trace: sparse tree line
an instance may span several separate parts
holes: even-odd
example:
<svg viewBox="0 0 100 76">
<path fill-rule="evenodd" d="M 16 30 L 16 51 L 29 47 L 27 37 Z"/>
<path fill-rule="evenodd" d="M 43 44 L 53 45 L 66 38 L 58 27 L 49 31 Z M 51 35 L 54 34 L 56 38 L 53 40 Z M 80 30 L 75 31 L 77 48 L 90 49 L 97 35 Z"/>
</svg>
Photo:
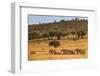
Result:
<svg viewBox="0 0 100 76">
<path fill-rule="evenodd" d="M 78 31 L 74 32 L 76 31 L 66 32 L 52 32 L 54 31 L 44 33 L 40 35 L 38 32 L 29 33 L 28 39 L 30 40 L 35 39 L 39 39 L 43 38 L 41 39 L 53 40 L 53 37 L 57 37 L 54 39 L 59 40 L 61 40 L 61 36 L 62 37 L 74 36 L 75 39 L 85 38 L 83 37 L 87 35 L 87 31 L 85 30 L 86 31 L 79 30 L 81 31 Z"/>
</svg>

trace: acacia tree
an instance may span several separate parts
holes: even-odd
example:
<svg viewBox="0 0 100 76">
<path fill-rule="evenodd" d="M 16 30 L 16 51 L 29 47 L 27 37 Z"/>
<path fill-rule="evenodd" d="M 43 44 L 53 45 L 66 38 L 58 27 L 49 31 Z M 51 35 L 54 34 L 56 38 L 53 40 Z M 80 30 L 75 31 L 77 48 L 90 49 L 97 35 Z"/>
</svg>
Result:
<svg viewBox="0 0 100 76">
<path fill-rule="evenodd" d="M 47 38 L 48 38 L 49 41 L 49 34 L 48 33 L 44 33 L 43 35 L 44 39 Z"/>
<path fill-rule="evenodd" d="M 61 38 L 61 33 L 59 32 L 51 32 L 48 34 L 52 37 L 56 36 L 59 41 Z"/>
<path fill-rule="evenodd" d="M 61 20 L 60 22 L 65 22 L 65 20 Z"/>
<path fill-rule="evenodd" d="M 73 31 L 70 33 L 73 35 L 75 35 L 75 32 Z"/>
<path fill-rule="evenodd" d="M 29 40 L 36 39 L 40 38 L 40 35 L 36 32 L 31 33 L 27 34 L 29 35 L 28 38 Z"/>
<path fill-rule="evenodd" d="M 29 33 L 28 36 L 28 40 L 31 40 L 33 37 L 32 33 Z"/>
<path fill-rule="evenodd" d="M 69 35 L 69 33 L 57 32 L 49 32 L 49 36 L 52 37 L 56 36 L 58 40 L 60 40 L 62 35 L 63 37 Z"/>
<path fill-rule="evenodd" d="M 79 31 L 76 33 L 78 39 L 81 38 L 85 38 L 83 37 L 87 34 L 83 31 Z"/>
</svg>

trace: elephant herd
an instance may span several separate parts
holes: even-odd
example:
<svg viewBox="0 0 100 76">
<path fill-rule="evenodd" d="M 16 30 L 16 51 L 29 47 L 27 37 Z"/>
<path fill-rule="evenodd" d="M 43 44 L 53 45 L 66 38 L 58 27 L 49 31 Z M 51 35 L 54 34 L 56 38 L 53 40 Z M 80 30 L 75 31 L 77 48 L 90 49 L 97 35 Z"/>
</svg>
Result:
<svg viewBox="0 0 100 76">
<path fill-rule="evenodd" d="M 41 51 L 32 51 L 30 52 L 31 56 L 33 54 L 40 54 L 41 55 L 45 54 L 54 55 L 75 55 L 79 54 L 83 55 L 86 54 L 86 51 L 82 49 L 77 49 L 73 50 L 63 49 L 59 51 L 57 50 L 50 49 L 50 50 L 46 52 L 44 51 L 39 52 Z"/>
<path fill-rule="evenodd" d="M 58 51 L 50 49 L 49 52 L 49 54 L 53 54 L 57 55 L 55 54 L 64 55 L 70 55 L 75 54 L 73 55 L 80 54 L 84 55 L 86 53 L 85 50 L 81 49 L 77 49 L 73 50 L 63 49 L 60 51 Z"/>
</svg>

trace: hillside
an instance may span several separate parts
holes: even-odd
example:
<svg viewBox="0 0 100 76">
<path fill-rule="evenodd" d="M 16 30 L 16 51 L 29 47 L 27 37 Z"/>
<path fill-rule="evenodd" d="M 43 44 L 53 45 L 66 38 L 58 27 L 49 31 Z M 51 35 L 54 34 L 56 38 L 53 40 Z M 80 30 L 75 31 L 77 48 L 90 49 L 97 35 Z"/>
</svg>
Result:
<svg viewBox="0 0 100 76">
<path fill-rule="evenodd" d="M 83 36 L 87 34 L 88 27 L 87 24 L 88 26 L 88 21 L 86 20 L 72 20 L 68 21 L 62 20 L 59 22 L 57 22 L 55 21 L 51 23 L 47 23 L 37 24 L 29 25 L 28 28 L 28 33 L 29 37 L 28 35 L 29 40 L 34 39 L 46 38 L 49 37 L 49 38 L 54 36 L 58 37 L 58 40 L 60 36 L 62 36 L 75 35 L 75 33 L 78 37 L 79 39 L 80 35 L 83 39 Z"/>
<path fill-rule="evenodd" d="M 41 24 L 37 24 L 29 25 L 28 28 L 29 33 L 31 33 L 35 31 L 38 32 L 40 31 L 41 33 L 44 32 L 57 31 L 64 31 L 62 32 L 66 31 L 64 32 L 76 31 L 83 30 L 87 30 L 88 21 L 86 20 L 77 20 L 63 21 L 63 20 L 59 22 L 45 23 Z"/>
</svg>

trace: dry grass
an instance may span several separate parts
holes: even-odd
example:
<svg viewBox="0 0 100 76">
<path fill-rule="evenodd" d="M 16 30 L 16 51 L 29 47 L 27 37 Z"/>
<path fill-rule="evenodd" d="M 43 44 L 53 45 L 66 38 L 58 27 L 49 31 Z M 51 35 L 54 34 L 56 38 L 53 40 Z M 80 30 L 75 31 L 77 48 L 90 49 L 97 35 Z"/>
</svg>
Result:
<svg viewBox="0 0 100 76">
<path fill-rule="evenodd" d="M 33 40 L 32 42 L 32 40 L 28 42 L 28 47 L 29 45 L 28 50 L 28 59 L 31 60 L 44 60 L 59 59 L 70 59 L 83 58 L 87 58 L 88 56 L 87 52 L 88 48 L 88 42 L 87 38 L 83 39 L 80 39 L 75 41 L 71 40 L 60 40 L 61 45 L 59 47 L 55 48 L 48 45 L 50 41 L 51 40 Z M 56 55 L 48 54 L 48 52 L 50 49 L 54 49 L 60 51 L 62 49 L 70 49 L 68 50 L 82 49 L 86 51 L 86 54 L 84 55 L 79 54 L 75 55 Z M 31 51 L 38 52 L 36 54 L 32 54 L 30 53 Z"/>
</svg>

